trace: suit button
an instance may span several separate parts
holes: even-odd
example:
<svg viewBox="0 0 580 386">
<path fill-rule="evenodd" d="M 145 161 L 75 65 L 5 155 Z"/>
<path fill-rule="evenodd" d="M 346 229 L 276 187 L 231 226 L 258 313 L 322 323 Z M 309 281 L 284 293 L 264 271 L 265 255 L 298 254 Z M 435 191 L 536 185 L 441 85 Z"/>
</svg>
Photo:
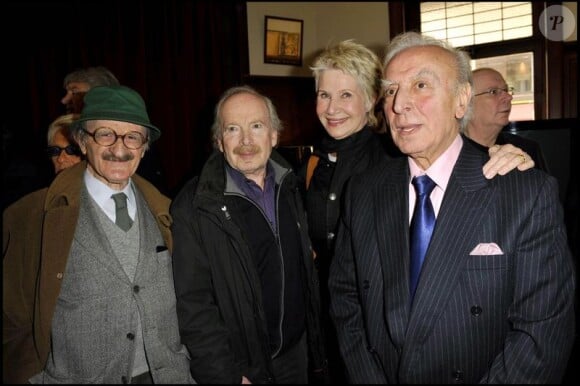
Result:
<svg viewBox="0 0 580 386">
<path fill-rule="evenodd" d="M 126 339 L 132 340 L 130 341 L 134 340 L 135 336 L 133 333 L 127 333 L 126 337 L 128 338 Z"/>
<path fill-rule="evenodd" d="M 454 381 L 459 382 L 463 381 L 464 375 L 463 377 L 463 372 L 460 370 L 455 370 L 452 375 L 454 379 Z"/>
<path fill-rule="evenodd" d="M 482 312 L 482 308 L 479 306 L 472 306 L 470 311 L 473 316 L 479 316 Z"/>
<path fill-rule="evenodd" d="M 327 239 L 330 240 L 334 239 L 335 235 L 334 233 L 330 232 L 328 232 L 327 235 Z"/>
<path fill-rule="evenodd" d="M 136 285 L 133 287 L 133 291 L 136 293 L 138 293 L 140 289 L 141 288 L 137 285 Z"/>
<path fill-rule="evenodd" d="M 364 280 L 363 283 L 363 289 L 367 289 L 371 286 L 370 285 L 368 280 Z"/>
<path fill-rule="evenodd" d="M 330 193 L 328 197 L 330 199 L 328 200 L 335 201 L 337 197 L 338 196 L 334 193 Z"/>
</svg>

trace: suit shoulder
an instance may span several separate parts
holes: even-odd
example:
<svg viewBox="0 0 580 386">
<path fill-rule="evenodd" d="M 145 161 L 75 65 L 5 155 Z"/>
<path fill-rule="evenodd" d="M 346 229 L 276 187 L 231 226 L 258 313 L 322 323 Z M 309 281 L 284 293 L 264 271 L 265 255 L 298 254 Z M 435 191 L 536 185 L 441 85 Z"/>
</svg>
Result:
<svg viewBox="0 0 580 386">
<path fill-rule="evenodd" d="M 380 161 L 372 165 L 366 170 L 359 174 L 359 179 L 366 180 L 370 182 L 369 180 L 375 179 L 379 177 L 384 178 L 384 176 L 389 175 L 400 172 L 402 170 L 406 170 L 405 168 L 407 164 L 407 157 L 396 157 L 398 158 L 382 157 Z"/>
<path fill-rule="evenodd" d="M 386 183 L 398 180 L 401 176 L 407 172 L 407 157 L 392 158 L 386 157 L 378 163 L 372 166 L 368 169 L 356 175 L 352 176 L 348 184 L 353 191 L 362 194 L 369 193 L 378 186 L 382 186 Z"/>
<path fill-rule="evenodd" d="M 542 182 L 546 180 L 550 180 L 551 179 L 555 180 L 557 179 L 543 170 L 536 168 L 532 168 L 524 171 L 520 171 L 516 169 L 511 171 L 502 177 L 505 177 L 518 180 L 529 181 L 534 182 L 534 181 L 538 182 Z"/>
<path fill-rule="evenodd" d="M 489 181 L 512 195 L 521 195 L 521 199 L 539 194 L 543 191 L 555 196 L 556 198 L 558 196 L 559 186 L 558 180 L 551 175 L 540 169 L 534 168 L 523 171 L 514 170 L 503 176 L 497 176 Z"/>
</svg>

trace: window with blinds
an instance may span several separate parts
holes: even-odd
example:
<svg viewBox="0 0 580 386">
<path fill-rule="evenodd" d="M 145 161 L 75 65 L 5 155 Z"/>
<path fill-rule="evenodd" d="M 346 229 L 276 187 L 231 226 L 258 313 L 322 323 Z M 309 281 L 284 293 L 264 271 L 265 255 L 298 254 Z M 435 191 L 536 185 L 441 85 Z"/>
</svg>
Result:
<svg viewBox="0 0 580 386">
<path fill-rule="evenodd" d="M 420 2 L 421 28 L 422 33 L 441 39 L 449 41 L 454 47 L 461 47 L 533 36 L 532 23 L 532 2 Z"/>
<path fill-rule="evenodd" d="M 525 38 L 533 36 L 532 22 L 532 2 L 420 2 L 421 33 L 440 39 L 449 41 L 454 47 L 468 47 L 475 48 L 479 44 L 500 42 L 508 40 Z M 515 47 L 512 54 L 480 58 L 474 58 L 471 62 L 472 69 L 483 67 L 492 67 L 500 72 L 508 84 L 515 89 L 509 121 L 530 120 L 535 119 L 534 95 L 534 83 L 533 52 L 521 51 Z"/>
<path fill-rule="evenodd" d="M 511 103 L 512 107 L 509 118 L 510 121 L 535 120 L 534 103 L 533 62 L 533 52 L 523 52 L 514 54 L 497 56 L 472 60 L 471 63 L 472 70 L 484 67 L 490 67 L 500 72 L 508 85 L 514 88 L 513 98 Z M 480 92 L 483 90 L 474 90 L 474 92 Z"/>
</svg>

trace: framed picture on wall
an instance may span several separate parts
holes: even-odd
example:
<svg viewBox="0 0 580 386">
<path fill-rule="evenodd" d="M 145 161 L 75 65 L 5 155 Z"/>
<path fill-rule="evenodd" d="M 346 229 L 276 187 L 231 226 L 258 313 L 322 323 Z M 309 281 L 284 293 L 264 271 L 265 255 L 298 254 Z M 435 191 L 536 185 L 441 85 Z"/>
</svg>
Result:
<svg viewBox="0 0 580 386">
<path fill-rule="evenodd" d="M 273 16 L 265 16 L 265 26 L 264 59 L 264 63 L 290 65 L 302 66 L 303 21 L 298 19 L 292 19 Z"/>
</svg>

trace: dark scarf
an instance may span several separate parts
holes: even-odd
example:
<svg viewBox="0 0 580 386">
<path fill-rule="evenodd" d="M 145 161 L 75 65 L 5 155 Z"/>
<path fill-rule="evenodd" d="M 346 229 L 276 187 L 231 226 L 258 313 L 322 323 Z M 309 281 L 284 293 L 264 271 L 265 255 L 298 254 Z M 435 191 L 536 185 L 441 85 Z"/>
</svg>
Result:
<svg viewBox="0 0 580 386">
<path fill-rule="evenodd" d="M 366 143 L 370 136 L 374 135 L 369 126 L 365 126 L 363 129 L 345 138 L 338 140 L 333 138 L 325 132 L 320 144 L 320 151 L 323 153 L 340 153 L 357 147 Z"/>
</svg>

